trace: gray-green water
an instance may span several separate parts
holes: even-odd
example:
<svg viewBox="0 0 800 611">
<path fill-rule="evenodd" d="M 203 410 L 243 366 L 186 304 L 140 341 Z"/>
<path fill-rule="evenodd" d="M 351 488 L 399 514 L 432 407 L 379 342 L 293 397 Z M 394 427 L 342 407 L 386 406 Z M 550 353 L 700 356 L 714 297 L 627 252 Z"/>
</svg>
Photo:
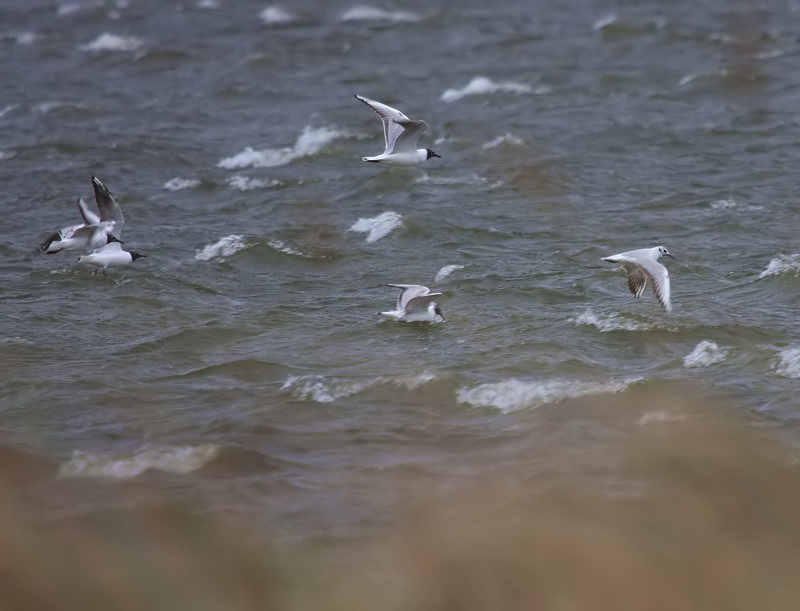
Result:
<svg viewBox="0 0 800 611">
<path fill-rule="evenodd" d="M 433 487 L 514 466 L 518 448 L 536 447 L 553 427 L 539 428 L 540 409 L 556 410 L 569 397 L 626 392 L 637 384 L 707 391 L 795 433 L 800 355 L 797 176 L 800 73 L 797 3 L 663 2 L 457 2 L 435 1 L 361 5 L 337 0 L 269 6 L 254 1 L 68 3 L 10 0 L 0 6 L 0 205 L 4 214 L 0 244 L 0 430 L 3 444 L 29 447 L 62 468 L 62 477 L 97 476 L 126 479 L 162 471 L 167 494 L 200 494 L 215 506 L 279 525 L 297 536 L 350 535 L 391 517 L 406 478 L 429 479 Z M 77 221 L 76 196 L 91 197 L 90 175 L 102 178 L 124 207 L 126 246 L 149 255 L 129 268 L 95 276 L 68 255 L 38 256 L 33 248 L 45 233 Z M 352 94 L 380 99 L 430 124 L 420 143 L 443 155 L 414 169 L 388 169 L 359 161 L 383 150 L 379 122 Z M 639 302 L 628 293 L 623 276 L 600 257 L 661 243 L 669 248 L 674 312 L 666 315 L 649 293 Z M 423 283 L 445 292 L 446 325 L 419 326 L 381 321 L 375 312 L 391 307 L 396 295 L 385 283 Z M 581 424 L 611 448 L 620 431 L 600 420 Z M 549 465 L 559 463 L 559 452 L 579 451 L 580 434 L 562 446 L 545 445 Z M 632 421 L 658 421 L 643 404 Z"/>
</svg>

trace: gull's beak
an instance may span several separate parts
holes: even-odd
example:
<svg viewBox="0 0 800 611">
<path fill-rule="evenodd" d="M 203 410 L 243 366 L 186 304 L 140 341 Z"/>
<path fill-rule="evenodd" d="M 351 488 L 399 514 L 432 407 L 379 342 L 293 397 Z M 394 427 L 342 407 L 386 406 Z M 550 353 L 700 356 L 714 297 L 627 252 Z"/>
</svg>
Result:
<svg viewBox="0 0 800 611">
<path fill-rule="evenodd" d="M 668 253 L 666 253 L 666 256 L 670 257 L 671 259 L 676 260 L 674 256 L 672 254 Z"/>
</svg>

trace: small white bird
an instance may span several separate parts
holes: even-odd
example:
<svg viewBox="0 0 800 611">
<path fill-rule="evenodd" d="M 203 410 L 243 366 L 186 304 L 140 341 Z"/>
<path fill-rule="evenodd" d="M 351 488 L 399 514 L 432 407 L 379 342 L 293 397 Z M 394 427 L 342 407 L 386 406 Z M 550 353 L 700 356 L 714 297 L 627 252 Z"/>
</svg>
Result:
<svg viewBox="0 0 800 611">
<path fill-rule="evenodd" d="M 99 214 L 93 212 L 82 198 L 78 198 L 77 204 L 84 223 L 63 228 L 49 236 L 39 247 L 40 252 L 51 254 L 62 251 L 78 251 L 89 252 L 103 246 L 109 242 L 120 241 L 124 220 L 120 206 L 100 180 L 93 175 L 91 179 Z"/>
<path fill-rule="evenodd" d="M 630 251 L 603 258 L 603 260 L 612 263 L 620 264 L 627 274 L 627 283 L 630 291 L 637 299 L 642 295 L 649 282 L 656 297 L 667 312 L 671 312 L 670 293 L 670 282 L 668 269 L 657 260 L 663 255 L 675 259 L 664 246 L 652 247 Z"/>
<path fill-rule="evenodd" d="M 430 149 L 424 148 L 417 148 L 417 141 L 419 137 L 427 128 L 427 124 L 421 120 L 412 120 L 400 111 L 384 104 L 359 95 L 355 95 L 356 99 L 362 101 L 378 114 L 382 121 L 385 140 L 385 149 L 382 154 L 370 157 L 362 157 L 363 161 L 377 163 L 381 162 L 397 166 L 413 166 L 423 162 L 432 157 L 442 157 Z"/>
<path fill-rule="evenodd" d="M 124 251 L 121 247 L 119 241 L 111 242 L 87 255 L 80 256 L 77 260 L 78 263 L 84 263 L 92 265 L 96 267 L 94 273 L 101 271 L 105 274 L 108 267 L 129 265 L 136 259 L 147 256 L 133 251 Z"/>
<path fill-rule="evenodd" d="M 382 316 L 405 322 L 445 322 L 445 318 L 435 299 L 443 294 L 439 292 L 431 292 L 428 287 L 420 285 L 388 284 L 387 286 L 402 289 L 398 297 L 395 310 L 380 312 Z"/>
</svg>

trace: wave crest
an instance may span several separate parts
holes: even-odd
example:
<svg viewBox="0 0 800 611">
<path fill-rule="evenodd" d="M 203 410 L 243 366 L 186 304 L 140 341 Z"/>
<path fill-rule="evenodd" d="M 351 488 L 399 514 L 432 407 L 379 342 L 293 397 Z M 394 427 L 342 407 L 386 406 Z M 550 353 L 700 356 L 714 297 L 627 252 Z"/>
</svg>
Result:
<svg viewBox="0 0 800 611">
<path fill-rule="evenodd" d="M 442 95 L 440 99 L 447 103 L 455 101 L 467 96 L 482 95 L 498 92 L 519 93 L 529 93 L 533 91 L 530 86 L 515 82 L 495 82 L 488 78 L 481 76 L 476 76 L 466 86 L 460 89 L 447 89 Z"/>
<path fill-rule="evenodd" d="M 360 218 L 350 227 L 350 231 L 358 232 L 367 234 L 366 242 L 374 242 L 384 237 L 396 229 L 403 226 L 401 214 L 391 211 L 387 211 L 375 217 L 369 218 Z"/>
<path fill-rule="evenodd" d="M 247 146 L 242 152 L 230 157 L 224 158 L 218 162 L 218 166 L 227 169 L 241 169 L 251 167 L 274 167 L 287 164 L 296 159 L 314 155 L 321 151 L 329 142 L 349 134 L 331 127 L 323 127 L 315 128 L 307 125 L 300 134 L 292 147 L 284 147 L 276 149 L 266 149 L 259 151 Z"/>
<path fill-rule="evenodd" d="M 242 235 L 230 235 L 222 238 L 215 243 L 206 246 L 195 254 L 195 260 L 200 261 L 208 261 L 215 258 L 224 259 L 247 247 Z"/>
<path fill-rule="evenodd" d="M 201 468 L 217 456 L 219 447 L 213 443 L 195 446 L 173 446 L 150 448 L 131 455 L 102 455 L 79 451 L 75 451 L 69 461 L 62 463 L 59 468 L 58 476 L 66 478 L 85 477 L 107 477 L 123 479 L 131 479 L 148 470 L 154 469 L 177 474 L 185 474 Z"/>
</svg>

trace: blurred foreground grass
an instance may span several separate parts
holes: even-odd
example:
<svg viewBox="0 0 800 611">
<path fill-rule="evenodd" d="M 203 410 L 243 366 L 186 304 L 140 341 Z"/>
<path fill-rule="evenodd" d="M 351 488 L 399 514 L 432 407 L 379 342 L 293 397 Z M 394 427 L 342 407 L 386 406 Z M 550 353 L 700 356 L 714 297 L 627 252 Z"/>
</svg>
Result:
<svg viewBox="0 0 800 611">
<path fill-rule="evenodd" d="M 106 511 L 58 513 L 59 505 L 80 503 L 80 485 L 62 499 L 51 485 L 54 467 L 25 452 L 5 449 L 0 456 L 0 610 L 84 609 L 299 610 L 321 609 L 349 611 L 542 610 L 787 610 L 800 608 L 800 475 L 791 446 L 780 440 L 778 428 L 757 424 L 730 406 L 704 399 L 673 397 L 649 389 L 579 400 L 558 406 L 558 419 L 590 415 L 633 422 L 620 436 L 618 478 L 626 484 L 615 490 L 565 481 L 546 487 L 514 472 L 435 490 L 420 489 L 393 527 L 367 540 L 343 542 L 337 553 L 322 552 L 310 544 L 274 544 L 263 531 L 172 501 L 142 504 L 122 501 Z M 580 464 L 592 465 L 595 449 L 589 444 Z M 646 420 L 633 418 L 647 405 Z M 548 459 L 559 460 L 551 447 Z"/>
</svg>

